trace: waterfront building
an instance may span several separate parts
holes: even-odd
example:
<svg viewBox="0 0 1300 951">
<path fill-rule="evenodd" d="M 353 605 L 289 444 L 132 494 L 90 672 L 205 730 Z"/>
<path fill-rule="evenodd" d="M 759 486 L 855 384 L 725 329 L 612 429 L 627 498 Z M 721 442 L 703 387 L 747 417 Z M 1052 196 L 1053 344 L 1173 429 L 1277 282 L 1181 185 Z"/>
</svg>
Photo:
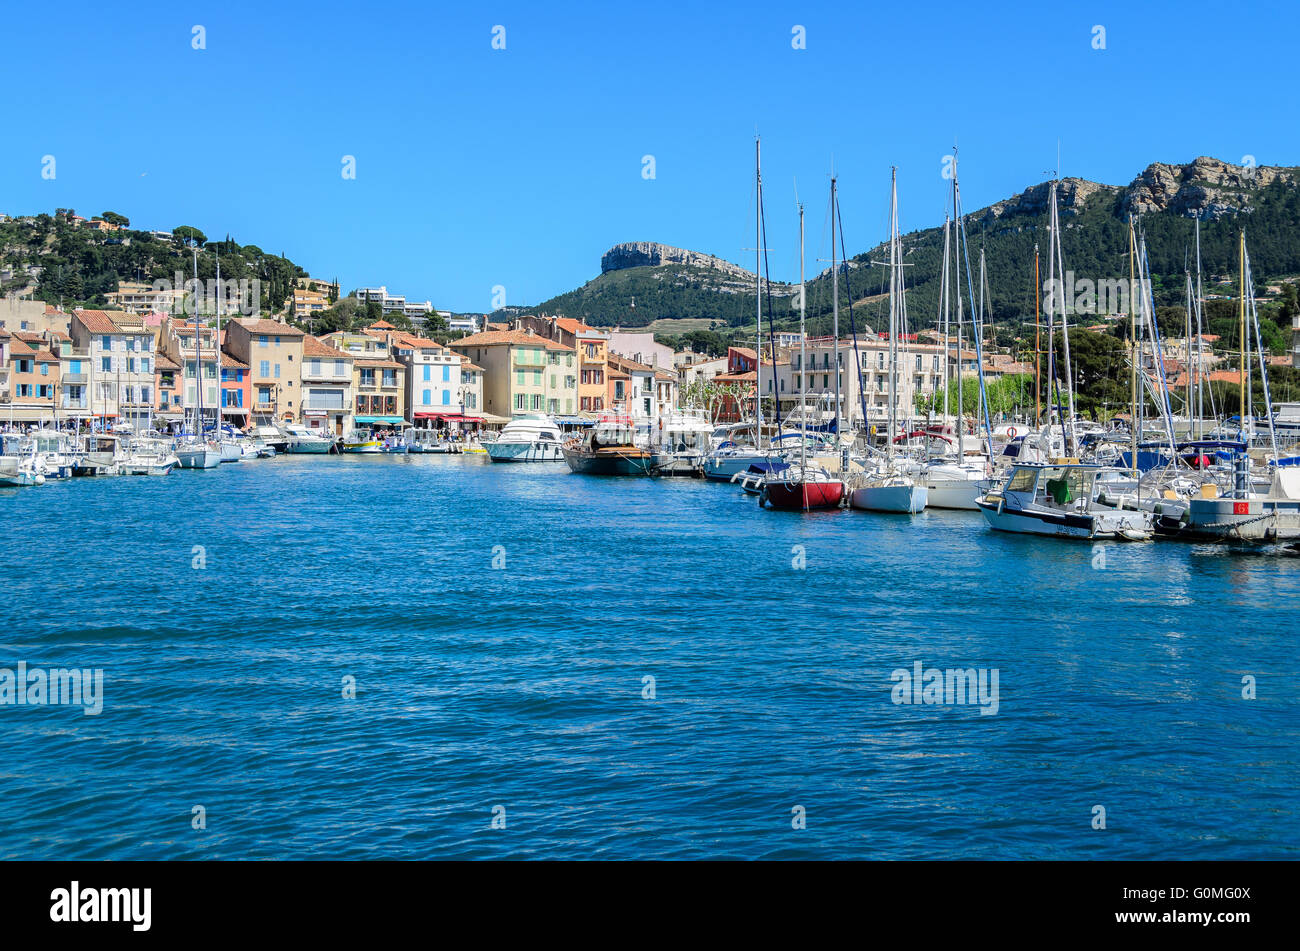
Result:
<svg viewBox="0 0 1300 951">
<path fill-rule="evenodd" d="M 74 310 L 70 320 L 70 338 L 73 349 L 86 354 L 88 359 L 89 414 L 102 419 L 119 419 L 138 428 L 144 428 L 153 407 L 154 363 L 156 344 L 154 332 L 138 315 L 120 311 L 82 310 Z"/>
<path fill-rule="evenodd" d="M 524 330 L 495 330 L 468 336 L 452 342 L 450 348 L 471 360 L 475 366 L 482 368 L 482 409 L 485 415 L 508 418 L 514 415 L 543 412 L 552 415 L 570 415 L 576 412 L 578 391 L 576 357 L 574 350 L 558 342 Z"/>
<path fill-rule="evenodd" d="M 58 331 L 66 334 L 70 332 L 71 315 L 41 301 L 28 300 L 10 296 L 0 299 L 0 328 L 11 333 L 19 331 L 29 332 L 43 335 L 51 331 Z"/>
<path fill-rule="evenodd" d="M 459 404 L 461 388 L 461 355 L 435 341 L 402 331 L 385 331 L 384 335 L 394 359 L 403 365 L 405 373 L 408 416 L 417 428 L 433 428 L 438 421 L 460 415 Z"/>
<path fill-rule="evenodd" d="M 179 423 L 183 418 L 184 403 L 182 385 L 183 381 L 182 366 L 161 349 L 155 356 L 155 393 L 154 416 L 162 423 L 174 422 Z M 160 340 L 167 340 L 165 334 Z"/>
<path fill-rule="evenodd" d="M 167 369 L 158 374 L 158 385 L 167 387 L 168 394 L 165 406 L 159 397 L 159 416 L 166 421 L 180 424 L 188 415 L 191 423 L 200 403 L 199 385 L 202 386 L 202 413 L 206 425 L 211 426 L 217 421 L 221 386 L 217 373 L 218 341 L 215 328 L 201 324 L 196 328 L 194 319 L 181 316 L 168 316 L 163 318 L 159 334 L 159 350 L 167 359 Z"/>
<path fill-rule="evenodd" d="M 222 419 L 236 429 L 246 429 L 251 421 L 251 412 L 253 403 L 250 366 L 228 352 L 223 351 L 220 362 L 221 376 L 220 380 Z"/>
<path fill-rule="evenodd" d="M 303 337 L 302 382 L 303 386 L 301 421 L 310 428 L 342 436 L 353 429 L 354 385 L 354 355 L 311 335 Z"/>
<path fill-rule="evenodd" d="M 354 421 L 358 426 L 367 427 L 373 426 L 402 427 L 409 422 L 406 413 L 404 397 L 405 385 L 405 369 L 402 364 L 388 357 L 355 357 L 353 363 Z"/>
<path fill-rule="evenodd" d="M 579 382 L 578 386 L 579 408 L 582 412 L 599 413 L 609 407 L 609 385 L 606 379 L 609 367 L 608 333 L 586 327 L 575 335 L 579 369 Z"/>
<path fill-rule="evenodd" d="M 617 354 L 609 354 L 608 359 L 608 397 L 606 406 L 610 408 L 618 407 L 634 419 L 654 420 L 658 418 L 658 406 L 655 396 L 655 369 Z"/>
<path fill-rule="evenodd" d="M 90 416 L 90 384 L 89 380 L 90 358 L 87 350 L 75 348 L 70 337 L 53 332 L 50 339 L 50 350 L 58 354 L 60 363 L 59 389 L 56 395 L 59 418 L 80 419 Z"/>
<path fill-rule="evenodd" d="M 474 418 L 481 417 L 483 410 L 483 380 L 484 372 L 482 368 L 476 365 L 465 356 L 461 356 L 461 383 L 459 396 L 462 414 L 468 423 Z"/>
<path fill-rule="evenodd" d="M 653 332 L 627 332 L 617 328 L 608 334 L 608 348 L 611 353 L 653 368 L 672 369 L 674 356 L 672 349 L 655 341 Z"/>
<path fill-rule="evenodd" d="M 288 324 L 265 318 L 234 318 L 226 325 L 228 351 L 248 366 L 251 378 L 253 413 L 273 414 L 277 420 L 300 421 L 302 380 L 301 376 L 304 332 Z"/>
<path fill-rule="evenodd" d="M 5 408 L 0 423 L 48 421 L 54 414 L 56 392 L 60 378 L 61 364 L 59 357 L 49 350 L 40 335 L 27 335 L 19 332 L 10 336 L 5 349 L 8 356 L 8 404 Z"/>
</svg>

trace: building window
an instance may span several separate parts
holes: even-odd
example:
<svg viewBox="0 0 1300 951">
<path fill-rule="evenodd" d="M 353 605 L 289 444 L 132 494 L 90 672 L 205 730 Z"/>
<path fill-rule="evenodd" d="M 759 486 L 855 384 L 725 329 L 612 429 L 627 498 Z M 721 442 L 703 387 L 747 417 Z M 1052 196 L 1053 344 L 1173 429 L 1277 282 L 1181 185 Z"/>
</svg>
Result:
<svg viewBox="0 0 1300 951">
<path fill-rule="evenodd" d="M 393 369 L 383 369 L 383 386 L 388 387 L 396 386 L 396 371 Z"/>
<path fill-rule="evenodd" d="M 422 392 L 423 396 L 422 401 L 423 405 L 432 405 L 431 389 L 424 389 Z"/>
<path fill-rule="evenodd" d="M 426 363 L 423 367 L 423 381 L 428 382 L 431 380 L 431 375 L 432 367 Z M 425 403 L 430 402 L 426 396 Z"/>
<path fill-rule="evenodd" d="M 263 334 L 264 335 L 259 335 L 258 343 L 260 347 L 264 347 L 268 346 L 268 336 Z"/>
<path fill-rule="evenodd" d="M 442 369 L 442 378 L 443 382 L 450 382 L 450 375 L 451 367 L 448 365 L 444 365 Z"/>
</svg>

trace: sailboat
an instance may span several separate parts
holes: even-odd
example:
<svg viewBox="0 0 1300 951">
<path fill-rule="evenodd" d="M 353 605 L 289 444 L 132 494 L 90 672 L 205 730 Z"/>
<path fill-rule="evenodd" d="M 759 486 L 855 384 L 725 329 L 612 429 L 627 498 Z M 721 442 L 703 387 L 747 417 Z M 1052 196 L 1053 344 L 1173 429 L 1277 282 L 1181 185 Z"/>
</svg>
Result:
<svg viewBox="0 0 1300 951">
<path fill-rule="evenodd" d="M 898 343 L 905 314 L 904 293 L 900 257 L 901 245 L 898 228 L 896 169 L 891 170 L 889 328 L 890 348 L 888 388 L 889 414 L 889 437 L 886 441 L 885 459 L 879 468 L 854 477 L 854 486 L 850 494 L 850 506 L 856 509 L 881 512 L 913 514 L 921 512 L 925 507 L 929 493 L 925 483 L 903 468 L 895 459 L 894 435 L 897 431 L 898 367 Z"/>
<path fill-rule="evenodd" d="M 955 296 L 956 326 L 956 378 L 958 382 L 954 455 L 931 460 L 923 468 L 922 477 L 927 489 L 926 507 L 978 511 L 976 499 L 988 490 L 992 466 L 989 455 L 977 449 L 969 452 L 966 441 L 962 349 L 964 344 L 963 301 L 961 290 L 961 263 L 963 259 L 965 229 L 957 173 L 956 155 L 954 150 L 951 182 L 953 253 L 951 260 L 957 279 L 950 284 L 948 222 L 945 222 L 944 271 L 941 286 L 941 314 L 944 333 L 943 383 L 944 387 L 944 422 L 949 418 L 949 398 L 953 342 L 950 338 L 949 306 Z M 980 265 L 981 281 L 979 314 L 973 316 L 977 341 L 982 333 L 985 279 L 983 250 L 981 249 Z M 982 408 L 985 403 L 982 384 L 977 388 Z"/>
<path fill-rule="evenodd" d="M 224 424 L 224 388 L 222 384 L 222 375 L 221 324 L 222 308 L 219 252 L 214 249 L 216 260 L 216 328 L 215 335 L 217 394 L 217 412 L 213 438 L 220 447 L 221 454 L 220 463 L 241 462 L 244 454 L 244 448 L 232 431 L 228 431 Z"/>
<path fill-rule="evenodd" d="M 193 248 L 195 289 L 192 297 L 195 317 L 195 367 L 196 401 L 193 430 L 175 450 L 179 468 L 190 469 L 215 469 L 221 462 L 221 446 L 207 440 L 203 433 L 202 398 L 203 384 L 201 350 L 201 330 L 199 316 L 199 285 L 197 269 L 197 244 Z"/>
<path fill-rule="evenodd" d="M 778 509 L 805 511 L 838 508 L 843 500 L 845 485 L 840 477 L 832 474 L 822 466 L 809 463 L 807 455 L 807 434 L 800 441 L 798 462 L 771 472 L 763 479 L 760 491 L 760 504 Z M 806 379 L 805 311 L 804 208 L 798 205 L 801 256 L 800 265 L 800 374 Z M 800 391 L 801 420 L 806 424 L 807 416 L 806 387 L 801 380 Z M 832 246 L 834 255 L 834 226 L 835 181 L 832 177 Z M 834 262 L 832 262 L 833 281 L 837 279 L 834 275 Z M 834 297 L 837 308 L 838 298 L 837 292 Z"/>
<path fill-rule="evenodd" d="M 1231 489 L 1221 496 L 1212 484 L 1204 487 L 1200 496 L 1189 499 L 1182 529 L 1176 537 L 1199 540 L 1267 542 L 1300 538 L 1300 466 L 1281 464 L 1269 386 L 1264 347 L 1255 300 L 1245 233 L 1241 231 L 1239 245 L 1241 288 L 1239 313 L 1240 417 L 1244 421 L 1252 418 L 1252 392 L 1250 360 L 1252 329 L 1254 334 L 1271 449 L 1271 475 L 1267 491 L 1261 493 L 1253 485 L 1250 457 L 1244 447 L 1232 455 L 1233 479 Z"/>
<path fill-rule="evenodd" d="M 705 478 L 711 481 L 731 482 L 753 470 L 765 472 L 785 467 L 784 455 L 769 439 L 767 447 L 763 446 L 764 426 L 762 412 L 762 254 L 761 141 L 756 138 L 755 147 L 757 200 L 756 205 L 756 332 L 753 445 L 727 440 L 715 447 L 704 457 L 701 466 Z M 774 399 L 779 401 L 779 394 L 774 386 Z M 774 363 L 773 368 L 773 381 L 776 372 Z"/>
</svg>

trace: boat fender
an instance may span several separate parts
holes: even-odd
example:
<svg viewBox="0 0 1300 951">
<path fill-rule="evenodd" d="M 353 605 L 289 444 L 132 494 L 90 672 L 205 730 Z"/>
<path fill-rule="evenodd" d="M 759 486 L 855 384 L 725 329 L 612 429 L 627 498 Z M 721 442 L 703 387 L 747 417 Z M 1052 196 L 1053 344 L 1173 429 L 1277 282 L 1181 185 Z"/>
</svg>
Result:
<svg viewBox="0 0 1300 951">
<path fill-rule="evenodd" d="M 765 508 L 768 501 L 768 487 L 764 484 L 759 493 L 759 508 Z"/>
</svg>

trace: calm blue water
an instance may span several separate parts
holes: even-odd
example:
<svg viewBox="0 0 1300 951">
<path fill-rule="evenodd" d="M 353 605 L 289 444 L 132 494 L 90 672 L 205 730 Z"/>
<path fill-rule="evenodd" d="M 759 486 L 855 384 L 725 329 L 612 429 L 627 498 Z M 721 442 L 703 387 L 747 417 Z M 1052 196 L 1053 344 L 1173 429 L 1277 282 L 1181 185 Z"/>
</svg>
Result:
<svg viewBox="0 0 1300 951">
<path fill-rule="evenodd" d="M 103 667 L 105 708 L 97 718 L 70 707 L 0 706 L 0 858 L 488 857 L 1221 858 L 1297 857 L 1300 559 L 1168 544 L 1105 545 L 1102 570 L 1090 545 L 992 534 L 977 513 L 928 513 L 915 519 L 855 513 L 773 514 L 728 485 L 574 476 L 562 466 L 494 466 L 479 458 L 280 458 L 149 478 L 81 480 L 0 494 L 0 666 Z M 999 669 L 999 709 L 893 704 L 891 671 L 924 666 Z M 1258 699 L 1241 699 L 1243 675 L 1256 677 Z M 193 806 L 206 807 L 207 830 L 191 829 Z M 1091 829 L 1094 804 L 1106 807 L 1106 830 Z M 356 699 L 342 698 L 343 677 L 356 677 Z M 504 806 L 506 829 L 490 828 L 495 805 Z M 805 807 L 806 829 L 792 829 L 793 807 Z M 206 568 L 193 569 L 194 546 L 205 547 Z M 643 699 L 643 677 L 654 677 L 655 699 Z M 802 545 L 806 569 L 791 567 Z"/>
</svg>

